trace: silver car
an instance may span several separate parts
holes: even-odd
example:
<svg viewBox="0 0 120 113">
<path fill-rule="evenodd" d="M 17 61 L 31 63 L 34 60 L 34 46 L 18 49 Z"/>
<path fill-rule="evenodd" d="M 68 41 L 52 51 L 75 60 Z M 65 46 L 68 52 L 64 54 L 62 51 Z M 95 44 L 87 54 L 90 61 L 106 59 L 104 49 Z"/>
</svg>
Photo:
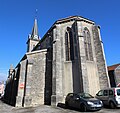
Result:
<svg viewBox="0 0 120 113">
<path fill-rule="evenodd" d="M 103 103 L 103 105 L 106 105 L 111 107 L 112 108 L 120 107 L 120 87 L 116 87 L 118 88 L 110 88 L 102 90 L 101 90 L 96 94 L 96 98 L 100 99 Z"/>
<path fill-rule="evenodd" d="M 66 96 L 65 103 L 66 107 L 69 107 L 78 108 L 82 111 L 93 110 L 100 110 L 102 107 L 103 105 L 101 100 L 100 102 L 100 100 L 95 98 L 89 94 L 87 93 L 80 93 L 78 94 L 74 93 L 70 93 Z"/>
</svg>

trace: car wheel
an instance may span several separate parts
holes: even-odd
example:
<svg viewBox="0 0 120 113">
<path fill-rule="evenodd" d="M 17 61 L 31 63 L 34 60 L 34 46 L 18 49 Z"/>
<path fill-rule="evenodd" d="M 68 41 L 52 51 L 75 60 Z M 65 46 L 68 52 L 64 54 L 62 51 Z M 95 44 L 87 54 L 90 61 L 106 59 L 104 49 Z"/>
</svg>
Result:
<svg viewBox="0 0 120 113">
<path fill-rule="evenodd" d="M 87 110 L 86 106 L 83 104 L 80 106 L 81 111 L 86 112 Z"/>
<path fill-rule="evenodd" d="M 66 100 L 65 102 L 65 107 L 68 108 L 69 106 L 68 102 Z"/>
<path fill-rule="evenodd" d="M 110 108 L 114 109 L 116 107 L 114 103 L 112 102 L 110 102 L 109 106 L 110 104 Z"/>
</svg>

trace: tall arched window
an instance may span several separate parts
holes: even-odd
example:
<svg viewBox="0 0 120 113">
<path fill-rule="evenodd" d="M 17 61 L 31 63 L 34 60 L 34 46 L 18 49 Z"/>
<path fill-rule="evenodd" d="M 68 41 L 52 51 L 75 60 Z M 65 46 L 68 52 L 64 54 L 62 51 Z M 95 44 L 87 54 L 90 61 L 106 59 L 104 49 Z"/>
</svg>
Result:
<svg viewBox="0 0 120 113">
<path fill-rule="evenodd" d="M 85 48 L 86 60 L 94 61 L 93 60 L 93 55 L 92 51 L 91 38 L 89 30 L 86 28 L 85 27 L 83 34 L 84 32 L 84 44 Z"/>
<path fill-rule="evenodd" d="M 74 55 L 73 42 L 73 38 L 72 29 L 68 27 L 67 28 L 65 35 L 65 45 L 66 57 L 66 61 L 74 60 Z"/>
</svg>

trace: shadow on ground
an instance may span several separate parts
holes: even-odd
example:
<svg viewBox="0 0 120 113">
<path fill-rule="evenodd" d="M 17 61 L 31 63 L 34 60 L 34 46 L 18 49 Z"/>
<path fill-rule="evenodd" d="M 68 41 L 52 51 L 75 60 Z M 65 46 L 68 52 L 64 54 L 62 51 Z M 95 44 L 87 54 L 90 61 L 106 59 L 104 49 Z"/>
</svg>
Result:
<svg viewBox="0 0 120 113">
<path fill-rule="evenodd" d="M 58 107 L 65 109 L 75 110 L 76 111 L 80 112 L 80 109 L 78 109 L 71 107 L 66 107 L 64 103 L 58 103 L 57 106 Z"/>
<path fill-rule="evenodd" d="M 73 110 L 79 112 L 84 112 L 79 109 L 71 107 L 66 107 L 64 103 L 58 103 L 57 107 L 59 107 L 65 109 Z M 92 111 L 92 112 L 100 111 L 98 110 L 94 110 L 96 111 Z M 87 112 L 91 112 L 91 111 L 87 111 Z"/>
</svg>

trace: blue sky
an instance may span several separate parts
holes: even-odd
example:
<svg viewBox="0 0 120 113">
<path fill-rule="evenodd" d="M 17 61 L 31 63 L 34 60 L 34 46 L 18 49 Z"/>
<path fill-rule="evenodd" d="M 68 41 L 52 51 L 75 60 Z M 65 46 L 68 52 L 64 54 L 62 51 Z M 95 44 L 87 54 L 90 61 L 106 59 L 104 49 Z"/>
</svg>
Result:
<svg viewBox="0 0 120 113">
<path fill-rule="evenodd" d="M 62 18 L 75 15 L 79 15 L 85 17 L 94 21 L 99 25 L 101 26 L 101 32 L 102 40 L 104 44 L 105 55 L 106 57 L 107 65 L 111 65 L 113 64 L 120 63 L 119 57 L 120 49 L 119 45 L 120 41 L 120 35 L 119 37 L 120 30 L 119 25 L 120 27 L 120 0 L 58 0 L 6 0 L 0 0 L 0 80 L 5 80 L 7 76 L 10 65 L 11 63 L 15 67 L 25 53 L 27 47 L 26 42 L 28 38 L 28 34 L 30 34 L 32 30 L 33 25 L 35 16 L 35 9 L 38 9 L 37 17 L 38 21 L 39 33 L 40 37 L 42 37 L 55 21 Z"/>
</svg>

